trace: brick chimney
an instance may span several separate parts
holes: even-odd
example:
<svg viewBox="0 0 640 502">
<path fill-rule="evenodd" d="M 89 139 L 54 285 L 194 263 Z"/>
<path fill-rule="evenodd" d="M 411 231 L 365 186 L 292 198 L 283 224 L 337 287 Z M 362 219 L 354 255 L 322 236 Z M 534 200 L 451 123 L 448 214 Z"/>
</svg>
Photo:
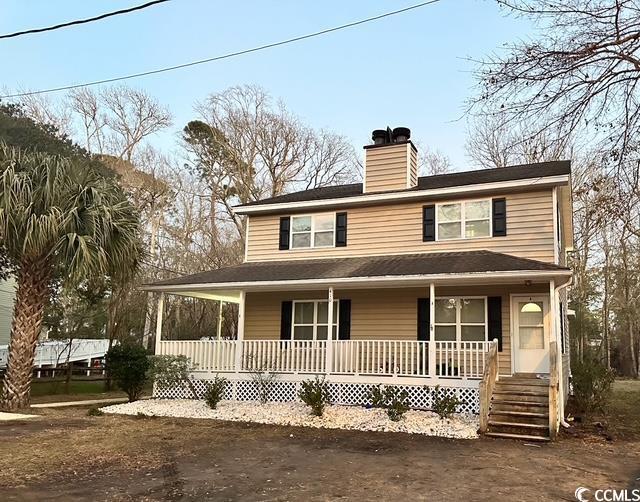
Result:
<svg viewBox="0 0 640 502">
<path fill-rule="evenodd" d="M 418 175 L 417 162 L 417 150 L 410 139 L 410 128 L 398 127 L 392 130 L 388 128 L 384 130 L 374 130 L 372 134 L 373 144 L 365 146 L 365 171 L 363 193 L 372 193 L 405 189 L 417 186 Z"/>
</svg>

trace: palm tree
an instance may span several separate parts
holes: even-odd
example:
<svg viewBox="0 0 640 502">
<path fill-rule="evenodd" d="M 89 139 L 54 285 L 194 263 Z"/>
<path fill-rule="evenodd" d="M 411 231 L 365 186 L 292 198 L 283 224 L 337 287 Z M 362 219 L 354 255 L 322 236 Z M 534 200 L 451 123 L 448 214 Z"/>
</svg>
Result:
<svg viewBox="0 0 640 502">
<path fill-rule="evenodd" d="M 91 278 L 132 274 L 137 267 L 141 251 L 139 235 L 139 223 L 135 210 L 115 183 L 97 174 L 85 163 L 47 154 L 23 151 L 0 143 L 0 244 L 17 280 L 17 287 L 7 369 L 3 386 L 1 407 L 9 412 L 29 405 L 31 378 L 37 340 L 40 333 L 44 310 L 49 296 L 49 285 L 54 277 L 60 277 L 69 284 L 78 284 Z"/>
</svg>

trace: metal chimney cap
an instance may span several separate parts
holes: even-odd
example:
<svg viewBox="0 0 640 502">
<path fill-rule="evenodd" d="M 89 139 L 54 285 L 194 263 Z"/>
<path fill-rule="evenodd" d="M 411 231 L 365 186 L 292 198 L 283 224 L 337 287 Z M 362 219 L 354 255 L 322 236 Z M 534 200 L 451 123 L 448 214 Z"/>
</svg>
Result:
<svg viewBox="0 0 640 502">
<path fill-rule="evenodd" d="M 389 143 L 390 138 L 388 138 L 388 135 L 386 130 L 381 130 L 377 129 L 379 130 L 374 130 L 372 133 L 372 139 L 375 145 L 382 145 L 388 143 Z"/>
<path fill-rule="evenodd" d="M 407 141 L 409 140 L 411 136 L 411 132 L 409 128 L 403 127 L 397 127 L 393 129 L 393 138 L 394 142 L 400 142 Z"/>
</svg>

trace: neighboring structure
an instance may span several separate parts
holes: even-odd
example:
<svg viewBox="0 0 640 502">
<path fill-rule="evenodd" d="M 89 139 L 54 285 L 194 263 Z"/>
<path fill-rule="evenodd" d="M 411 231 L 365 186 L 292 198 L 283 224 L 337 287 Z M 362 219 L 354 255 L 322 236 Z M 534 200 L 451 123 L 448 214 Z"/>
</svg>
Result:
<svg viewBox="0 0 640 502">
<path fill-rule="evenodd" d="M 15 296 L 15 281 L 11 278 L 5 281 L 0 281 L 0 345 L 7 344 L 9 343 L 13 313 L 13 308 Z"/>
<path fill-rule="evenodd" d="M 431 394 L 425 387 L 439 385 L 465 400 L 462 410 L 480 413 L 481 429 L 495 435 L 552 437 L 558 429 L 567 395 L 569 370 L 566 287 L 572 282 L 565 255 L 573 246 L 570 162 L 564 161 L 417 177 L 417 151 L 406 128 L 373 132 L 373 144 L 366 146 L 364 183 L 313 189 L 246 204 L 234 209 L 246 218 L 246 247 L 244 264 L 151 284 L 145 289 L 160 292 L 155 352 L 163 354 L 185 354 L 194 360 L 197 378 L 208 379 L 222 372 L 234 382 L 228 395 L 237 399 L 255 399 L 256 393 L 249 372 L 266 370 L 279 373 L 273 399 L 294 400 L 299 380 L 325 374 L 335 402 L 355 404 L 363 402 L 365 390 L 378 383 L 405 386 L 415 407 L 430 407 Z M 171 341 L 171 332 L 161 335 L 164 294 L 170 294 L 239 303 L 238 340 L 198 341 Z"/>
</svg>

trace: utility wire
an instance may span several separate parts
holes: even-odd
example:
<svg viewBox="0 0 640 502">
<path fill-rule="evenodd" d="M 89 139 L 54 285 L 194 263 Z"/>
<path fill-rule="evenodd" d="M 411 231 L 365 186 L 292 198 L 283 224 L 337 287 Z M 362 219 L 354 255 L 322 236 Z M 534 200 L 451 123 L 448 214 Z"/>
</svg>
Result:
<svg viewBox="0 0 640 502">
<path fill-rule="evenodd" d="M 401 9 L 389 12 L 372 17 L 356 21 L 339 26 L 292 38 L 244 50 L 228 53 L 223 55 L 158 69 L 95 81 L 40 90 L 0 96 L 1 99 L 15 98 L 61 91 L 92 86 L 161 73 L 221 60 L 264 50 L 304 40 L 360 25 L 416 9 L 439 2 L 441 0 L 430 0 Z"/>
<path fill-rule="evenodd" d="M 84 24 L 100 20 L 114 16 L 128 13 L 143 9 L 154 5 L 166 2 L 171 0 L 154 0 L 141 5 L 104 14 L 90 18 L 72 21 L 44 28 L 31 29 L 8 34 L 0 35 L 0 39 L 4 39 L 13 38 L 25 35 L 46 32 L 77 25 Z"/>
</svg>

